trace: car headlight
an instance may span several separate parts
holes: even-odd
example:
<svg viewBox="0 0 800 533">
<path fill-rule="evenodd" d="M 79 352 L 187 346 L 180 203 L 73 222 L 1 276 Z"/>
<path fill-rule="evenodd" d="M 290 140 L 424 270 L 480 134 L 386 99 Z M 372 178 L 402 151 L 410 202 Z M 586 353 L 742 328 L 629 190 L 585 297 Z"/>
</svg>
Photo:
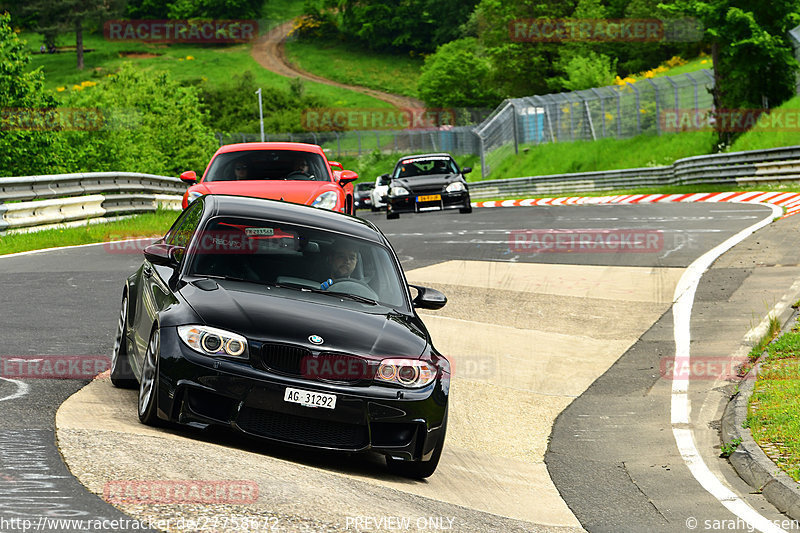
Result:
<svg viewBox="0 0 800 533">
<path fill-rule="evenodd" d="M 188 196 L 188 203 L 192 203 L 195 200 L 203 195 L 203 193 L 196 191 L 189 191 Z"/>
<path fill-rule="evenodd" d="M 202 354 L 216 356 L 247 357 L 247 341 L 243 336 L 208 326 L 187 325 L 178 327 L 179 336 L 186 345 Z"/>
<path fill-rule="evenodd" d="M 328 191 L 321 194 L 313 201 L 311 205 L 315 207 L 332 210 L 335 208 L 338 198 L 337 192 L 332 191 Z"/>
<path fill-rule="evenodd" d="M 401 196 L 408 195 L 409 191 L 403 187 L 401 186 L 394 186 L 389 189 L 389 196 Z"/>
<path fill-rule="evenodd" d="M 459 181 L 457 181 L 449 184 L 445 189 L 446 192 L 460 192 L 465 190 L 466 189 L 463 183 Z"/>
<path fill-rule="evenodd" d="M 374 380 L 379 383 L 389 383 L 402 386 L 408 388 L 416 388 L 423 387 L 431 383 L 436 377 L 438 371 L 437 367 L 426 361 L 414 359 L 386 359 L 381 362 Z"/>
</svg>

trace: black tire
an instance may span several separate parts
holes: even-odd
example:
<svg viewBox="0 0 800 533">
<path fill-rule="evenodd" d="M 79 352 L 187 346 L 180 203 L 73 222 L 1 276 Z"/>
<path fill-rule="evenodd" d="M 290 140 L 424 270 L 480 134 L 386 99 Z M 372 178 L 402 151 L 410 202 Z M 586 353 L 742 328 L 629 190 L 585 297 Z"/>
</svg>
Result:
<svg viewBox="0 0 800 533">
<path fill-rule="evenodd" d="M 374 207 L 376 206 L 371 206 L 370 208 L 371 212 L 376 212 L 380 211 L 380 208 Z"/>
<path fill-rule="evenodd" d="M 387 210 L 387 214 L 386 218 L 390 220 L 393 219 L 398 219 L 399 217 L 399 213 L 389 212 Z"/>
<path fill-rule="evenodd" d="M 435 471 L 439 462 L 443 448 L 446 434 L 447 424 L 447 415 L 446 413 L 442 425 L 442 435 L 433 452 L 431 459 L 425 462 L 419 461 L 399 461 L 387 456 L 386 460 L 388 469 L 392 473 L 399 476 L 415 479 L 423 479 L 432 475 Z"/>
<path fill-rule="evenodd" d="M 128 306 L 128 298 L 126 294 L 122 302 L 115 343 L 111 358 L 111 365 L 110 378 L 113 385 L 119 388 L 132 389 L 136 388 L 138 384 L 132 371 L 128 357 L 127 337 L 125 333 L 127 324 Z"/>
<path fill-rule="evenodd" d="M 464 207 L 459 209 L 459 212 L 463 214 L 467 214 L 472 213 L 472 206 L 467 206 L 469 207 Z"/>
<path fill-rule="evenodd" d="M 157 415 L 158 405 L 158 375 L 159 373 L 158 364 L 160 349 L 160 333 L 158 329 L 154 329 L 150 337 L 143 363 L 140 380 L 138 404 L 138 414 L 140 422 L 146 425 L 155 426 L 159 426 L 163 424 Z"/>
</svg>

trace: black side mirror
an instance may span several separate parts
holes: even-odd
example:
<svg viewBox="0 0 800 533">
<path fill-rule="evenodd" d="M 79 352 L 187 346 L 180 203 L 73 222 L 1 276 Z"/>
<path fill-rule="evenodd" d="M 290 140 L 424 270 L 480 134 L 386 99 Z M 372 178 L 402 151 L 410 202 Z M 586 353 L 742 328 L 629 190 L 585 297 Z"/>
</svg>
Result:
<svg viewBox="0 0 800 533">
<path fill-rule="evenodd" d="M 462 176 L 463 175 L 470 173 L 472 170 L 472 168 L 470 167 L 465 167 L 461 169 Z"/>
<path fill-rule="evenodd" d="M 163 243 L 156 243 L 148 246 L 144 249 L 143 253 L 146 259 L 153 264 L 171 267 L 173 268 L 177 267 L 181 260 L 185 251 L 184 247 L 176 246 Z"/>
<path fill-rule="evenodd" d="M 412 300 L 412 305 L 417 308 L 435 310 L 440 309 L 446 305 L 447 299 L 445 295 L 439 291 L 430 288 L 414 285 L 409 285 L 418 291 L 417 296 Z"/>
</svg>

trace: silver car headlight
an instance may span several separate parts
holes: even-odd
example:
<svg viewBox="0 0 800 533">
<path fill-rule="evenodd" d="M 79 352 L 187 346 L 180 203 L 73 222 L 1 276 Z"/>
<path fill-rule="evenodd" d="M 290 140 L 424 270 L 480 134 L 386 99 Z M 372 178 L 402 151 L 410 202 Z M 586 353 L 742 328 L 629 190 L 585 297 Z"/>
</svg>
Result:
<svg viewBox="0 0 800 533">
<path fill-rule="evenodd" d="M 182 341 L 188 346 L 194 350 L 205 355 L 217 356 L 248 357 L 247 352 L 247 341 L 243 336 L 223 330 L 206 326 L 192 325 L 178 326 L 178 334 Z"/>
<path fill-rule="evenodd" d="M 198 198 L 204 195 L 203 194 L 203 193 L 196 191 L 190 191 L 188 194 L 188 203 L 191 203 Z"/>
<path fill-rule="evenodd" d="M 401 186 L 394 186 L 389 189 L 389 196 L 404 196 L 409 194 L 408 190 Z"/>
<path fill-rule="evenodd" d="M 450 193 L 455 192 L 460 192 L 466 190 L 466 188 L 462 182 L 458 181 L 449 184 L 445 189 L 445 191 Z"/>
<path fill-rule="evenodd" d="M 312 206 L 324 209 L 334 210 L 338 199 L 337 193 L 333 191 L 328 191 L 321 194 L 312 202 Z"/>
<path fill-rule="evenodd" d="M 396 385 L 400 385 L 407 388 L 417 388 L 426 386 L 436 379 L 438 372 L 438 368 L 428 362 L 415 359 L 386 359 L 381 362 L 374 380 L 379 383 L 388 383 Z"/>
</svg>

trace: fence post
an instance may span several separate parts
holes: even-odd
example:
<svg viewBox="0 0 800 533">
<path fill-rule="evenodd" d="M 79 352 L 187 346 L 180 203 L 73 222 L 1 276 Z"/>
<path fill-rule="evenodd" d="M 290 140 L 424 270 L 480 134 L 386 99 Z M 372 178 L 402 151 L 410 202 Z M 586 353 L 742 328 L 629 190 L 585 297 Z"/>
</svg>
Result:
<svg viewBox="0 0 800 533">
<path fill-rule="evenodd" d="M 358 156 L 360 157 L 362 153 L 362 142 L 361 131 L 359 130 L 357 131 L 358 139 Z"/>
<path fill-rule="evenodd" d="M 514 146 L 515 154 L 519 155 L 519 134 L 518 127 L 517 112 L 515 104 L 513 100 L 511 104 L 512 120 L 512 129 L 514 141 Z"/>
<path fill-rule="evenodd" d="M 341 159 L 341 137 L 340 132 L 336 131 L 337 143 L 337 159 Z"/>
<path fill-rule="evenodd" d="M 677 114 L 678 113 L 679 109 L 679 89 L 676 83 L 668 76 L 666 78 L 668 82 L 672 85 L 674 92 L 674 110 Z"/>
<path fill-rule="evenodd" d="M 646 78 L 653 88 L 655 96 L 656 104 L 656 115 L 655 120 L 657 135 L 661 136 L 660 117 L 660 99 L 658 86 L 654 83 L 652 79 Z"/>
<path fill-rule="evenodd" d="M 482 177 L 485 179 L 489 175 L 490 171 L 486 164 L 486 156 L 485 151 L 484 140 L 482 136 L 475 131 L 474 133 L 478 138 L 478 142 L 479 152 L 481 165 Z"/>
<path fill-rule="evenodd" d="M 376 136 L 376 139 L 377 149 L 379 153 L 381 150 L 381 146 L 380 135 L 379 131 L 377 131 L 375 132 Z"/>
<path fill-rule="evenodd" d="M 635 95 L 635 100 L 636 108 L 635 112 L 636 118 L 637 134 L 641 134 L 641 113 L 640 94 L 638 90 L 634 84 L 628 83 L 634 91 Z"/>
<path fill-rule="evenodd" d="M 220 148 L 221 147 L 223 146 L 223 134 L 219 132 L 217 132 L 216 134 L 215 132 L 215 137 L 217 137 L 219 144 Z"/>
<path fill-rule="evenodd" d="M 621 103 L 621 92 L 619 89 L 615 91 L 617 99 L 617 138 L 620 139 L 622 138 L 622 126 Z"/>
</svg>

